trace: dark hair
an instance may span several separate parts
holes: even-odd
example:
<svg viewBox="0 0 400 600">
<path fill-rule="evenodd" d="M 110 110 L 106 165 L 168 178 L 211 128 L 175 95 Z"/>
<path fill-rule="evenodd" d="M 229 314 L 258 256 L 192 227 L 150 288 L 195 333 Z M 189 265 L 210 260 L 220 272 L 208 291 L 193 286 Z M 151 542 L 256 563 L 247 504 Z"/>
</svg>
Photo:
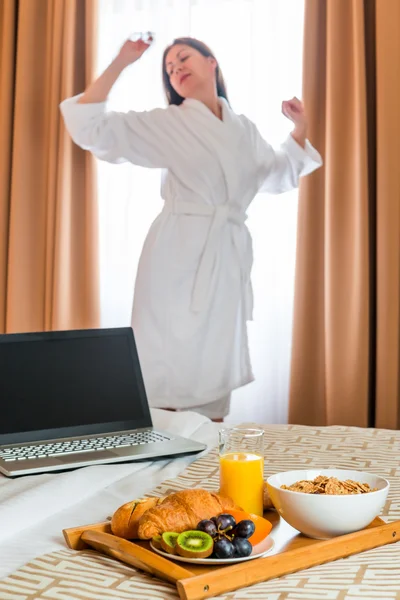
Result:
<svg viewBox="0 0 400 600">
<path fill-rule="evenodd" d="M 162 75 L 165 94 L 169 105 L 180 105 L 185 99 L 175 91 L 170 82 L 170 78 L 167 72 L 166 65 L 166 58 L 169 51 L 176 45 L 186 45 L 196 50 L 205 57 L 210 57 L 216 60 L 215 56 L 209 47 L 202 42 L 194 38 L 188 37 L 182 37 L 180 38 L 176 38 L 164 51 L 162 63 Z M 225 82 L 217 61 L 215 74 L 216 75 L 217 95 L 225 98 L 229 102 L 227 95 Z"/>
</svg>

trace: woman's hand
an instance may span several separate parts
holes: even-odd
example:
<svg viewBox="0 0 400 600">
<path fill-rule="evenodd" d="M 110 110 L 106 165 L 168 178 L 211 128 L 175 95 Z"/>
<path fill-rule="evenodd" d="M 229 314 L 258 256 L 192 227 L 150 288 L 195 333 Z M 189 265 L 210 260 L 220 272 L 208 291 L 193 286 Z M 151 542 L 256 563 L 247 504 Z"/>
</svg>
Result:
<svg viewBox="0 0 400 600">
<path fill-rule="evenodd" d="M 282 113 L 295 124 L 295 128 L 292 133 L 292 137 L 304 148 L 307 135 L 307 126 L 308 126 L 303 104 L 298 98 L 295 97 L 290 100 L 282 102 Z"/>
<path fill-rule="evenodd" d="M 290 100 L 282 102 L 282 113 L 295 124 L 296 127 L 300 127 L 307 128 L 307 122 L 305 114 L 304 107 L 302 103 L 298 98 L 295 97 Z"/>
<path fill-rule="evenodd" d="M 122 68 L 125 68 L 138 60 L 149 47 L 150 45 L 142 40 L 134 41 L 128 39 L 123 45 L 120 50 L 115 60 L 118 65 Z"/>
<path fill-rule="evenodd" d="M 105 102 L 110 91 L 118 78 L 126 67 L 140 58 L 150 45 L 142 40 L 135 41 L 127 40 L 121 48 L 117 56 L 108 67 L 85 91 L 85 92 L 78 101 L 80 104 Z M 149 37 L 149 42 L 153 41 Z"/>
</svg>

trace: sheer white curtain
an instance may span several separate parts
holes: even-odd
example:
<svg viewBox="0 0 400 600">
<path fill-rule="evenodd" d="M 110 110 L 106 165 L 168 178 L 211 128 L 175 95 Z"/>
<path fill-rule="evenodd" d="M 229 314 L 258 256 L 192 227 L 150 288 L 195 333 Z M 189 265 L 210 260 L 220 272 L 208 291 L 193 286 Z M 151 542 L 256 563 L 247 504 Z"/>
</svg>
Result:
<svg viewBox="0 0 400 600">
<path fill-rule="evenodd" d="M 206 42 L 214 51 L 224 74 L 232 107 L 235 112 L 245 114 L 255 122 L 263 136 L 274 145 L 278 146 L 291 131 L 290 123 L 281 115 L 281 101 L 296 95 L 301 98 L 301 66 L 302 62 L 303 0 L 99 0 L 99 28 L 98 73 L 106 67 L 126 38 L 136 31 L 155 31 L 155 42 L 139 62 L 127 69 L 115 86 L 110 96 L 109 108 L 120 110 L 143 110 L 165 105 L 161 82 L 161 59 L 164 48 L 175 37 L 190 35 Z M 295 256 L 297 208 L 297 191 L 278 196 L 259 195 L 250 207 L 248 225 L 254 241 L 254 266 L 252 275 L 255 299 L 254 322 L 249 324 L 250 349 L 256 381 L 233 394 L 232 409 L 227 421 L 255 420 L 266 423 L 285 423 L 287 419 Z M 151 223 L 161 209 L 162 203 L 159 193 L 160 173 L 128 165 L 111 165 L 99 162 L 98 169 L 100 236 L 101 308 L 102 327 L 129 326 L 137 264 L 144 239 Z"/>
</svg>

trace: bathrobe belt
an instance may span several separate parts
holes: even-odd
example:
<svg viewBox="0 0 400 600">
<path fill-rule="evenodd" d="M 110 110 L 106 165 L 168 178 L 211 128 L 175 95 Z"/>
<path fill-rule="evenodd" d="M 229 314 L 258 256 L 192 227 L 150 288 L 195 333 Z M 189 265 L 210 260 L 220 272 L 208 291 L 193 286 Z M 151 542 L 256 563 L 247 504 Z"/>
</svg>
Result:
<svg viewBox="0 0 400 600">
<path fill-rule="evenodd" d="M 166 210 L 174 214 L 211 217 L 211 222 L 206 241 L 194 282 L 191 301 L 191 311 L 196 312 L 202 312 L 207 306 L 207 301 L 212 274 L 216 258 L 222 230 L 225 225 L 230 222 L 238 226 L 243 226 L 247 218 L 246 213 L 226 204 L 217 206 L 193 203 L 179 200 L 180 201 L 168 201 L 165 206 Z M 250 278 L 250 269 L 246 265 L 242 250 L 236 245 L 236 236 L 232 235 L 240 268 L 243 304 L 247 319 L 252 319 L 252 292 Z"/>
</svg>

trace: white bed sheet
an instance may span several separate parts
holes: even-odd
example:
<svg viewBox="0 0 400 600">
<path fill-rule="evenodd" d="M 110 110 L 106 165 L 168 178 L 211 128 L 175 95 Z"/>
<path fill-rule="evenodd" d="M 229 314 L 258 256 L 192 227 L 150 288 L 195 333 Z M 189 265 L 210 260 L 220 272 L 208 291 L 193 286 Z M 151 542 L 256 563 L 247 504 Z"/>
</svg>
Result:
<svg viewBox="0 0 400 600">
<path fill-rule="evenodd" d="M 0 578 L 4 577 L 35 557 L 65 547 L 62 529 L 101 521 L 111 514 L 122 504 L 149 492 L 165 480 L 176 477 L 193 461 L 204 455 L 210 448 L 216 445 L 219 425 L 194 412 L 169 412 L 152 408 L 153 427 L 206 443 L 208 447 L 203 453 L 174 459 L 87 467 L 61 473 L 26 476 L 10 480 L 0 474 Z"/>
</svg>

